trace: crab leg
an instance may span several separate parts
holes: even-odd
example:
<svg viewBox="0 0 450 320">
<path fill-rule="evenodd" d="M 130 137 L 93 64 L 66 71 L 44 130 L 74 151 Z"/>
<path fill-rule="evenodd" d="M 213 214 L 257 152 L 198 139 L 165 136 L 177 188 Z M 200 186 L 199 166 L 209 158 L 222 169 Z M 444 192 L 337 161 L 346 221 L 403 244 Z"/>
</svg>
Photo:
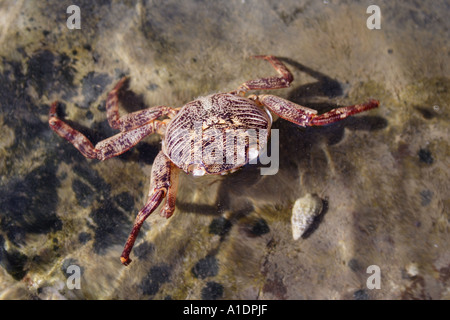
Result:
<svg viewBox="0 0 450 320">
<path fill-rule="evenodd" d="M 178 110 L 164 106 L 159 106 L 142 110 L 119 117 L 118 102 L 118 98 L 117 94 L 127 80 L 127 77 L 123 77 L 108 95 L 106 106 L 108 122 L 112 128 L 119 129 L 121 133 L 100 142 L 94 147 L 87 137 L 64 122 L 57 117 L 56 109 L 58 104 L 56 101 L 52 103 L 49 115 L 49 126 L 59 135 L 70 142 L 87 158 L 103 160 L 122 154 L 131 148 L 146 136 L 155 132 L 162 132 L 165 127 L 165 123 L 156 119 L 163 116 L 172 116 L 176 114 Z"/>
<path fill-rule="evenodd" d="M 122 154 L 131 148 L 148 135 L 161 130 L 161 128 L 165 126 L 165 123 L 157 120 L 154 120 L 144 124 L 131 130 L 122 132 L 102 141 L 98 142 L 94 147 L 87 137 L 82 134 L 57 117 L 56 110 L 57 102 L 54 102 L 51 106 L 49 117 L 49 125 L 58 135 L 72 143 L 85 157 L 92 159 L 104 160 Z"/>
<path fill-rule="evenodd" d="M 345 107 L 341 107 L 337 108 L 325 113 L 312 118 L 312 121 L 307 125 L 314 126 L 320 126 L 329 124 L 338 121 L 354 114 L 369 110 L 375 108 L 379 107 L 379 101 L 372 99 L 367 103 L 363 104 L 359 104 Z"/>
<path fill-rule="evenodd" d="M 251 90 L 279 89 L 289 87 L 291 82 L 293 81 L 293 76 L 286 66 L 279 60 L 273 56 L 265 56 L 261 55 L 252 57 L 258 59 L 263 59 L 271 63 L 280 76 L 276 76 L 251 80 L 244 83 L 237 89 L 237 93 L 242 93 Z"/>
<path fill-rule="evenodd" d="M 57 101 L 52 103 L 49 114 L 49 124 L 50 128 L 54 131 L 61 137 L 67 140 L 73 144 L 75 148 L 79 150 L 86 158 L 95 159 L 97 158 L 97 153 L 94 147 L 87 137 L 82 134 L 58 118 L 56 111 L 58 103 Z"/>
<path fill-rule="evenodd" d="M 165 204 L 160 213 L 164 217 L 169 218 L 173 213 L 175 209 L 175 205 L 178 175 L 178 170 L 169 159 L 165 156 L 163 152 L 159 152 L 153 163 L 151 178 L 151 184 L 148 199 L 146 205 L 141 209 L 136 217 L 132 230 L 127 240 L 120 259 L 122 263 L 126 266 L 132 262 L 129 256 L 142 225 L 147 218 L 160 204 L 165 197 L 167 198 Z"/>
<path fill-rule="evenodd" d="M 177 110 L 166 106 L 158 106 L 142 110 L 132 113 L 120 117 L 119 112 L 118 93 L 128 79 L 128 77 L 123 77 L 109 93 L 107 97 L 106 108 L 108 122 L 113 129 L 117 129 L 123 132 L 137 128 L 150 121 L 152 121 L 162 116 L 167 116 L 171 117 L 176 114 Z"/>
<path fill-rule="evenodd" d="M 365 104 L 361 104 L 344 107 L 340 107 L 320 115 L 317 115 L 317 110 L 310 109 L 273 95 L 259 95 L 257 98 L 263 105 L 282 118 L 301 126 L 320 126 L 329 124 L 343 119 L 354 114 L 372 109 L 378 107 L 379 103 L 377 100 L 371 100 Z"/>
</svg>

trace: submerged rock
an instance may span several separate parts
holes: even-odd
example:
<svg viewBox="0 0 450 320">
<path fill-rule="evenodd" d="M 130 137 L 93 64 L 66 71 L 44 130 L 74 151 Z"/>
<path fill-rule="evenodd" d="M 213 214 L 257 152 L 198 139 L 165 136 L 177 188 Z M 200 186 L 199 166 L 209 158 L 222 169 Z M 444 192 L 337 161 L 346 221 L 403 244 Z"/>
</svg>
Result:
<svg viewBox="0 0 450 320">
<path fill-rule="evenodd" d="M 293 207 L 292 212 L 291 222 L 292 226 L 292 234 L 294 240 L 298 240 L 305 232 L 311 225 L 316 217 L 321 213 L 323 208 L 323 204 L 322 199 L 315 195 L 310 194 L 306 194 L 305 196 L 296 200 Z"/>
</svg>

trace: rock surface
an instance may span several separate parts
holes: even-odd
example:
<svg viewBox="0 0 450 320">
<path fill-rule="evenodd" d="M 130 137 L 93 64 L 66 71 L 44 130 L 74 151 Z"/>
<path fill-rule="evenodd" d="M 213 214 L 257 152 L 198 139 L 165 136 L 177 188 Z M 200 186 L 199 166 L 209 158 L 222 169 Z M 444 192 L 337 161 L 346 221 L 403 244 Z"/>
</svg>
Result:
<svg viewBox="0 0 450 320">
<path fill-rule="evenodd" d="M 381 3 L 381 30 L 367 29 L 366 1 L 171 1 L 157 2 L 109 1 L 77 1 L 81 14 L 81 29 L 68 29 L 65 1 L 6 1 L 0 5 L 0 299 L 450 299 L 449 185 L 450 128 L 449 7 L 445 1 L 408 2 L 394 1 Z M 234 90 L 244 81 L 274 73 L 266 63 L 247 58 L 258 53 L 281 56 L 296 78 L 290 88 L 271 92 L 324 113 L 337 105 L 348 105 L 376 98 L 382 103 L 379 108 L 329 126 L 303 129 L 278 118 L 272 126 L 279 131 L 279 169 L 276 175 L 261 176 L 257 166 L 247 166 L 230 176 L 193 178 L 182 174 L 176 212 L 168 221 L 154 214 L 145 223 L 132 254 L 133 263 L 125 268 L 118 259 L 136 213 L 146 201 L 151 165 L 160 147 L 159 137 L 153 135 L 122 156 L 102 162 L 84 159 L 74 148 L 51 131 L 47 124 L 49 104 L 56 99 L 62 102 L 61 115 L 95 142 L 115 134 L 105 119 L 105 95 L 124 74 L 131 78 L 129 91 L 123 92 L 121 113 L 158 105 L 180 106 L 200 95 Z M 317 227 L 302 242 L 292 240 L 290 220 L 294 200 L 309 192 L 324 199 L 324 211 Z M 369 289 L 367 267 L 377 265 L 381 271 L 381 289 Z M 68 287 L 70 266 L 80 267 L 80 289 Z"/>
</svg>

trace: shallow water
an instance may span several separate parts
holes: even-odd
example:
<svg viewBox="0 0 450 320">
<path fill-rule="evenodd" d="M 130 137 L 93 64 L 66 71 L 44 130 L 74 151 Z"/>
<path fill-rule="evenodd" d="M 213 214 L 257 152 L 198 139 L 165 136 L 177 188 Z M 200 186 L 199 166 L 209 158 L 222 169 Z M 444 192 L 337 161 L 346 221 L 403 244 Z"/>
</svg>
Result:
<svg viewBox="0 0 450 320">
<path fill-rule="evenodd" d="M 67 29 L 66 3 L 21 1 L 0 3 L 0 127 L 0 298 L 5 299 L 416 299 L 450 299 L 449 200 L 449 107 L 450 95 L 448 2 L 442 1 L 409 2 L 393 1 L 380 3 L 381 29 L 368 29 L 367 1 L 239 1 L 222 2 L 198 1 L 131 2 L 127 1 L 79 2 L 82 29 Z M 129 89 L 122 96 L 121 114 L 156 105 L 181 106 L 199 96 L 234 90 L 244 81 L 274 74 L 266 62 L 248 59 L 257 53 L 280 56 L 292 72 L 295 79 L 290 88 L 270 92 L 323 113 L 335 107 L 365 102 L 372 97 L 381 101 L 379 108 L 325 127 L 300 128 L 279 118 L 271 126 L 279 132 L 279 169 L 276 175 L 261 175 L 259 165 L 249 165 L 228 176 L 195 178 L 181 173 L 175 216 L 167 220 L 154 213 L 145 223 L 132 254 L 133 263 L 128 267 L 121 266 L 119 257 L 135 216 L 146 200 L 152 163 L 161 146 L 158 135 L 150 136 L 126 154 L 103 162 L 86 159 L 48 127 L 48 109 L 53 100 L 61 101 L 60 115 L 95 142 L 115 134 L 106 121 L 105 104 L 107 93 L 124 74 L 131 77 Z M 323 211 L 304 237 L 293 241 L 290 218 L 295 199 L 314 193 L 323 200 Z M 375 265 L 381 272 L 379 289 L 370 289 L 368 267 Z M 81 271 L 80 288 L 71 288 L 70 265 Z"/>
</svg>

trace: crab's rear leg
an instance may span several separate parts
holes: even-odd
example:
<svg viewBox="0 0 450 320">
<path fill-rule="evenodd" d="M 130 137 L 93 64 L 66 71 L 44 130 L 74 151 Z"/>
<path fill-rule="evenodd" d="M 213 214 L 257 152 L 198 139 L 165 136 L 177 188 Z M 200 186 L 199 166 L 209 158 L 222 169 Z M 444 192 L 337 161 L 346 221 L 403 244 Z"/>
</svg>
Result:
<svg viewBox="0 0 450 320">
<path fill-rule="evenodd" d="M 164 207 L 160 210 L 160 215 L 169 218 L 173 213 L 175 209 L 176 192 L 177 190 L 179 169 L 165 156 L 163 152 L 160 152 L 155 159 L 153 164 L 151 176 L 151 184 L 147 202 L 145 206 L 141 209 L 136 217 L 132 230 L 127 240 L 120 259 L 124 265 L 128 265 L 131 261 L 129 256 L 142 225 L 149 215 L 156 210 L 164 198 L 167 198 Z"/>
<path fill-rule="evenodd" d="M 259 59 L 263 59 L 271 63 L 271 64 L 280 75 L 264 78 L 257 79 L 248 81 L 242 84 L 236 91 L 237 94 L 242 94 L 249 90 L 259 90 L 274 89 L 287 88 L 293 80 L 293 75 L 288 69 L 280 60 L 273 56 L 267 56 L 261 55 L 259 56 L 253 56 L 253 58 Z"/>
<path fill-rule="evenodd" d="M 318 115 L 316 110 L 311 109 L 294 103 L 276 96 L 270 95 L 261 95 L 255 98 L 273 112 L 282 118 L 301 126 L 320 126 L 336 122 L 354 114 L 372 109 L 378 107 L 379 103 L 377 100 L 371 100 L 367 103 L 337 108 L 323 114 Z"/>
</svg>

